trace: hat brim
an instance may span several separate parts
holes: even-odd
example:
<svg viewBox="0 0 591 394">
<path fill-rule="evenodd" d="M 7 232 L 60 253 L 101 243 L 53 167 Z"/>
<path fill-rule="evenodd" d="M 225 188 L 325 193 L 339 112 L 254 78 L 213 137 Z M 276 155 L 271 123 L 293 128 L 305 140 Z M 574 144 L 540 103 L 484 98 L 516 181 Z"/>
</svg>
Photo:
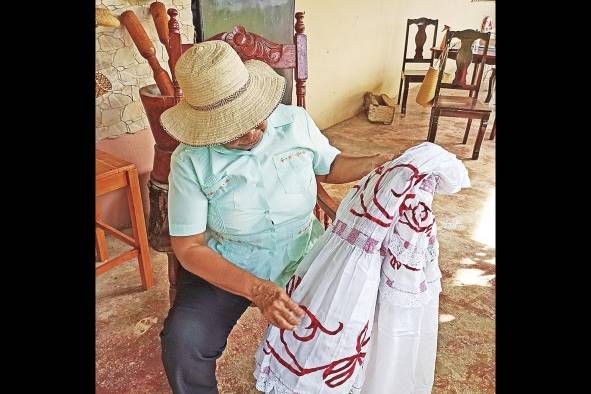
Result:
<svg viewBox="0 0 591 394">
<path fill-rule="evenodd" d="M 244 63 L 250 75 L 251 81 L 247 89 L 237 98 L 217 108 L 209 110 L 196 110 L 183 98 L 178 104 L 162 113 L 160 122 L 166 132 L 175 139 L 185 144 L 195 146 L 207 146 L 224 144 L 242 136 L 269 117 L 279 104 L 285 91 L 286 80 L 265 63 L 257 60 L 249 60 Z"/>
</svg>

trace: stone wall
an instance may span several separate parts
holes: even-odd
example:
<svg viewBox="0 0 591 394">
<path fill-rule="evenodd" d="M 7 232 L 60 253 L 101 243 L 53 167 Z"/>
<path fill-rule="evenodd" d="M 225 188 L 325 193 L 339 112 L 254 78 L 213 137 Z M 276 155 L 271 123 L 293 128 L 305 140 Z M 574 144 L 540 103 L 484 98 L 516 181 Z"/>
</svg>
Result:
<svg viewBox="0 0 591 394">
<path fill-rule="evenodd" d="M 139 88 L 154 83 L 151 69 L 147 62 L 138 51 L 126 29 L 122 25 L 117 28 L 96 26 L 96 70 L 104 74 L 112 84 L 112 91 L 96 99 L 96 109 L 95 116 L 97 141 L 106 138 L 115 138 L 123 134 L 136 132 L 148 128 L 148 122 L 139 95 Z M 163 68 L 169 71 L 167 54 L 165 49 L 160 42 L 151 16 L 149 12 L 149 5 L 155 0 L 96 0 L 96 6 L 109 9 L 113 15 L 118 16 L 126 10 L 133 10 L 155 46 L 158 59 Z M 179 11 L 179 21 L 181 25 L 182 43 L 190 43 L 194 41 L 194 28 L 192 23 L 191 0 L 161 0 L 167 8 L 174 7 Z"/>
</svg>

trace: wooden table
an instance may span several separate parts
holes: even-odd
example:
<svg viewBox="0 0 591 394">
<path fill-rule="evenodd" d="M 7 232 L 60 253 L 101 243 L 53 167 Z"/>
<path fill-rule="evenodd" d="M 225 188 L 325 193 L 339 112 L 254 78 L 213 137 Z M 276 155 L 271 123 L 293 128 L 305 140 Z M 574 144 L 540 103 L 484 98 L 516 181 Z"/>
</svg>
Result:
<svg viewBox="0 0 591 394">
<path fill-rule="evenodd" d="M 493 67 L 489 81 L 488 94 L 484 101 L 486 103 L 488 103 L 492 97 L 493 86 L 496 82 L 496 67 Z M 485 64 L 495 66 L 496 64 L 496 47 L 489 47 L 486 57 Z M 484 54 L 483 48 L 481 48 L 472 51 L 473 55 L 472 60 L 473 63 L 477 63 L 481 61 Z M 456 59 L 459 49 L 450 49 L 448 53 L 448 58 L 452 59 Z M 432 47 L 431 49 L 434 58 L 438 58 L 442 52 L 441 48 Z"/>
<path fill-rule="evenodd" d="M 96 179 L 96 198 L 110 192 L 126 188 L 132 227 L 133 236 L 131 237 L 126 234 L 103 222 L 100 213 L 98 202 L 96 204 L 95 222 L 96 226 L 96 242 L 97 254 L 102 264 L 96 267 L 96 277 L 101 274 L 133 258 L 138 258 L 141 279 L 144 290 L 150 288 L 153 284 L 151 262 L 139 183 L 138 172 L 135 164 L 120 159 L 100 150 L 96 149 L 96 167 L 95 171 Z M 118 256 L 109 259 L 105 235 L 105 231 L 122 241 L 130 245 L 132 249 Z"/>
</svg>

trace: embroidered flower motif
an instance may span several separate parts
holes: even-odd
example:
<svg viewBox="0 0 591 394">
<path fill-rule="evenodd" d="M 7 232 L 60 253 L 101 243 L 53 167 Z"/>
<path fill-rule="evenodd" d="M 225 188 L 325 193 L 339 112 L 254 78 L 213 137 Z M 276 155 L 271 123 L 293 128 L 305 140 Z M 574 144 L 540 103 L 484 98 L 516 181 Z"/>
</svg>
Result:
<svg viewBox="0 0 591 394">
<path fill-rule="evenodd" d="M 303 368 L 289 347 L 285 339 L 285 330 L 280 328 L 280 339 L 288 359 L 283 358 L 274 348 L 268 340 L 266 342 L 267 348 L 263 348 L 263 352 L 268 355 L 271 354 L 285 368 L 297 376 L 302 376 L 319 371 L 323 371 L 322 377 L 326 385 L 332 388 L 340 386 L 353 376 L 357 365 L 362 366 L 366 353 L 363 349 L 368 343 L 371 337 L 367 337 L 369 320 L 368 320 L 358 336 L 354 354 L 331 362 L 324 365 L 308 368 Z M 305 328 L 312 331 L 309 334 L 301 336 L 295 332 L 290 333 L 296 340 L 302 342 L 308 342 L 315 338 L 319 331 L 327 335 L 333 336 L 338 334 L 344 329 L 344 325 L 341 321 L 335 330 L 329 330 L 323 326 L 313 313 L 308 310 L 305 306 L 301 305 L 300 306 L 312 322 Z"/>
<path fill-rule="evenodd" d="M 382 182 L 387 174 L 396 169 L 409 172 L 408 177 L 404 185 L 400 190 L 390 189 L 390 193 L 396 197 L 400 197 L 404 195 L 414 186 L 423 180 L 427 174 L 420 174 L 417 168 L 411 164 L 398 164 L 388 168 L 381 166 L 375 169 L 367 178 L 363 185 L 356 185 L 358 202 L 361 210 L 356 207 L 352 207 L 350 211 L 353 215 L 366 218 L 383 227 L 390 227 L 394 219 L 394 213 L 388 212 L 385 208 L 385 202 L 378 199 L 378 193 L 380 190 Z M 378 178 L 374 185 L 373 189 L 368 188 L 371 180 L 377 176 Z M 376 211 L 369 208 L 377 208 L 379 214 L 369 213 Z M 386 193 L 381 193 L 382 199 L 384 196 Z"/>
</svg>

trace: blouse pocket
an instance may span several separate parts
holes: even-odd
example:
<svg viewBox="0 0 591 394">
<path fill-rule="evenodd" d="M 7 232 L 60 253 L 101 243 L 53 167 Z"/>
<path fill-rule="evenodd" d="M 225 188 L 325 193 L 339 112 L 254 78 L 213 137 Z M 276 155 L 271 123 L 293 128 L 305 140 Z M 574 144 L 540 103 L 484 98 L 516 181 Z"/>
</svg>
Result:
<svg viewBox="0 0 591 394">
<path fill-rule="evenodd" d="M 305 192 L 309 187 L 314 177 L 313 166 L 313 154 L 309 150 L 300 148 L 291 150 L 274 156 L 273 160 L 278 177 L 285 193 L 290 194 L 300 194 Z"/>
</svg>

